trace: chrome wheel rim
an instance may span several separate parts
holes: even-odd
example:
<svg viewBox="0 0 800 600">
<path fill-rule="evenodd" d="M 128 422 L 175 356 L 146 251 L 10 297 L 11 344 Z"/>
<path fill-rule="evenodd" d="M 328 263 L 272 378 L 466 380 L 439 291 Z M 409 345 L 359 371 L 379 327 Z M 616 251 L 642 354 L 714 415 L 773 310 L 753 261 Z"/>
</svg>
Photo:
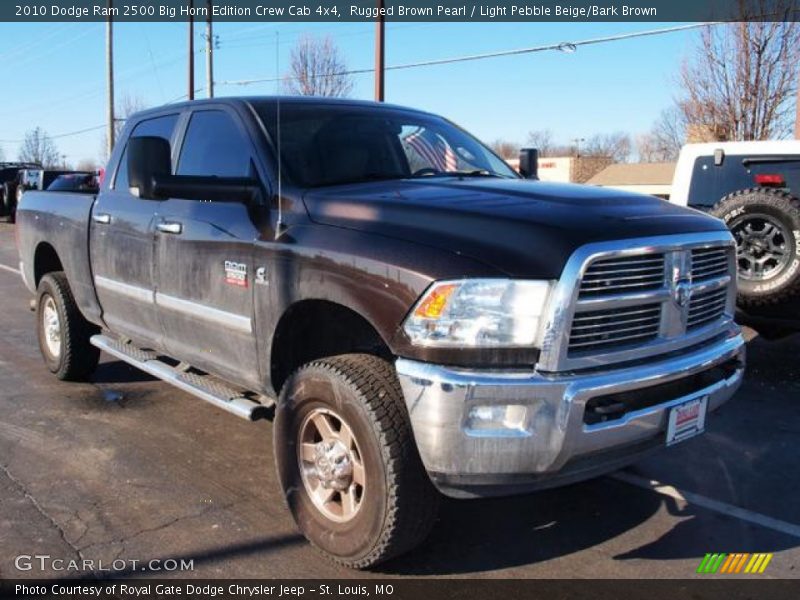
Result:
<svg viewBox="0 0 800 600">
<path fill-rule="evenodd" d="M 769 215 L 755 214 L 735 221 L 731 225 L 731 231 L 737 243 L 737 263 L 739 276 L 744 280 L 760 281 L 772 278 L 784 269 L 791 259 L 788 243 L 789 237 L 782 224 Z"/>
<path fill-rule="evenodd" d="M 316 508 L 327 518 L 336 522 L 348 522 L 356 516 L 363 505 L 366 492 L 366 478 L 361 451 L 352 430 L 342 417 L 328 409 L 316 408 L 305 417 L 299 429 L 298 438 L 298 462 L 302 479 L 306 492 Z"/>
<path fill-rule="evenodd" d="M 61 330 L 59 314 L 54 299 L 48 295 L 43 303 L 42 320 L 44 339 L 48 351 L 53 358 L 59 358 L 61 350 Z"/>
</svg>

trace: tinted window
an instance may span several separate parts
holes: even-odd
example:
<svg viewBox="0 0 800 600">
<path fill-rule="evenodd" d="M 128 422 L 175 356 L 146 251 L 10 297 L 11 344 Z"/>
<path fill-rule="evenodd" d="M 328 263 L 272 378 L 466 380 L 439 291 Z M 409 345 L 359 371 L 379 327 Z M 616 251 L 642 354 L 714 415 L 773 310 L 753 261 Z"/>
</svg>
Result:
<svg viewBox="0 0 800 600">
<path fill-rule="evenodd" d="M 134 129 L 130 137 L 159 137 L 171 142 L 172 138 L 179 115 L 168 115 L 166 116 L 146 120 L 139 123 Z M 127 161 L 127 147 L 121 158 L 117 171 L 117 175 L 114 184 L 114 189 L 119 190 L 128 190 Z"/>
<path fill-rule="evenodd" d="M 193 114 L 185 138 L 177 172 L 178 175 L 212 176 L 225 177 L 247 177 L 251 172 L 251 155 L 249 142 L 231 115 L 222 111 L 201 111 Z"/>
<path fill-rule="evenodd" d="M 281 150 L 283 166 L 293 181 L 302 187 L 311 187 L 379 180 L 415 177 L 445 177 L 469 175 L 482 175 L 513 178 L 517 177 L 510 167 L 476 139 L 444 119 L 423 113 L 390 109 L 368 110 L 361 107 L 294 105 L 281 106 Z M 277 140 L 275 104 L 265 102 L 257 107 L 272 139 Z"/>
</svg>

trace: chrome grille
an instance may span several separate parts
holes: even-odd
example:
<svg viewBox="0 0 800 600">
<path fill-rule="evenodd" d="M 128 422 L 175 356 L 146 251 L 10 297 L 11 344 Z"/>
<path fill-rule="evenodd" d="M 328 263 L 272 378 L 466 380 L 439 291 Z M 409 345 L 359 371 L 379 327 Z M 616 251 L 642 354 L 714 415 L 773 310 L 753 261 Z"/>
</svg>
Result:
<svg viewBox="0 0 800 600">
<path fill-rule="evenodd" d="M 713 290 L 695 294 L 690 301 L 687 322 L 687 330 L 695 329 L 711 323 L 721 318 L 725 312 L 727 297 L 727 288 L 723 287 Z"/>
<path fill-rule="evenodd" d="M 651 304 L 646 306 L 638 306 L 627 309 L 614 309 L 593 311 L 576 314 L 573 321 L 569 344 L 569 353 L 590 352 L 616 346 L 637 343 L 655 339 L 658 334 L 661 315 L 661 308 L 659 304 Z"/>
<path fill-rule="evenodd" d="M 691 274 L 691 280 L 694 282 L 705 281 L 721 277 L 727 275 L 729 271 L 729 252 L 727 248 L 715 247 L 717 248 L 701 248 L 693 249 L 691 255 L 692 259 Z"/>
<path fill-rule="evenodd" d="M 543 370 L 588 368 L 603 364 L 640 359 L 698 344 L 717 334 L 732 321 L 732 312 L 735 301 L 733 243 L 726 233 L 710 233 L 660 238 L 651 243 L 647 238 L 639 247 L 629 241 L 620 243 L 617 250 L 612 243 L 585 246 L 574 256 L 565 271 L 567 279 L 571 267 L 578 284 L 572 288 L 572 302 L 566 334 L 553 338 L 555 343 L 545 343 Z"/>
<path fill-rule="evenodd" d="M 663 254 L 649 254 L 596 260 L 588 267 L 583 277 L 580 289 L 580 297 L 596 296 L 611 293 L 644 291 L 663 288 L 665 280 L 665 258 Z"/>
</svg>

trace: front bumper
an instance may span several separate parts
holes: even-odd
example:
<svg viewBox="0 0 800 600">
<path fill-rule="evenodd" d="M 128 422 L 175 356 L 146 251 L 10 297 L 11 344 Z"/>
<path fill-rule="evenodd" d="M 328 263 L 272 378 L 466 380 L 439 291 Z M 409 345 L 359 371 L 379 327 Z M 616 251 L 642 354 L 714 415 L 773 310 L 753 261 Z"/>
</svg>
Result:
<svg viewBox="0 0 800 600">
<path fill-rule="evenodd" d="M 396 365 L 420 455 L 433 483 L 446 495 L 461 497 L 511 494 L 569 483 L 613 471 L 635 461 L 648 451 L 663 444 L 670 408 L 693 397 L 708 396 L 708 412 L 715 410 L 734 394 L 743 379 L 745 344 L 738 327 L 733 326 L 725 335 L 708 345 L 655 362 L 586 373 L 556 374 L 497 371 L 471 371 L 400 359 Z M 639 397 L 622 415 L 601 423 L 584 418 L 591 399 Z M 513 404 L 516 427 L 491 429 L 474 428 L 474 411 Z M 682 386 L 683 382 L 705 381 L 706 373 L 722 373 L 709 385 Z"/>
</svg>

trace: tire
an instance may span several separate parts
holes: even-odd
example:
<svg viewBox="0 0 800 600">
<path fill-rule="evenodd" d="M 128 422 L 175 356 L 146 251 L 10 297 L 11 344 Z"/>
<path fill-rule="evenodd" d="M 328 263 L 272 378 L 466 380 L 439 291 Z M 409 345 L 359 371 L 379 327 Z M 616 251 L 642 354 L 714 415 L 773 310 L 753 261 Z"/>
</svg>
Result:
<svg viewBox="0 0 800 600">
<path fill-rule="evenodd" d="M 99 361 L 100 350 L 90 344 L 90 337 L 100 332 L 99 328 L 87 321 L 77 307 L 64 272 L 54 272 L 44 276 L 38 286 L 36 307 L 37 331 L 40 349 L 47 368 L 61 380 L 78 381 L 85 380 L 96 368 Z"/>
<path fill-rule="evenodd" d="M 440 497 L 430 481 L 419 457 L 402 393 L 392 365 L 381 358 L 362 354 L 348 354 L 314 361 L 297 370 L 283 387 L 277 408 L 274 427 L 274 451 L 278 476 L 289 508 L 299 528 L 312 544 L 337 563 L 353 568 L 366 568 L 408 551 L 423 541 L 435 523 Z M 345 490 L 332 492 L 321 484 L 319 463 L 303 461 L 298 450 L 303 446 L 317 450 L 327 444 L 314 423 L 321 416 L 341 436 L 346 427 L 352 432 L 353 443 L 344 443 L 350 460 L 340 461 L 341 455 L 331 457 L 322 450 L 322 467 L 352 465 L 352 476 L 333 482 Z M 314 484 L 323 493 L 333 494 L 324 506 L 312 497 Z M 313 435 L 307 436 L 310 427 Z"/>
<path fill-rule="evenodd" d="M 16 212 L 21 202 L 25 189 L 21 186 L 17 186 L 14 196 L 15 196 L 9 208 L 9 223 L 15 223 Z"/>
<path fill-rule="evenodd" d="M 736 192 L 724 198 L 710 212 L 725 221 L 737 241 L 737 253 L 739 304 L 743 306 L 755 306 L 780 303 L 800 293 L 800 200 L 782 191 L 765 188 L 755 188 Z"/>
<path fill-rule="evenodd" d="M 11 210 L 13 202 L 15 191 L 14 184 L 8 182 L 3 185 L 3 193 L 2 214 L 8 216 L 12 214 Z"/>
</svg>

